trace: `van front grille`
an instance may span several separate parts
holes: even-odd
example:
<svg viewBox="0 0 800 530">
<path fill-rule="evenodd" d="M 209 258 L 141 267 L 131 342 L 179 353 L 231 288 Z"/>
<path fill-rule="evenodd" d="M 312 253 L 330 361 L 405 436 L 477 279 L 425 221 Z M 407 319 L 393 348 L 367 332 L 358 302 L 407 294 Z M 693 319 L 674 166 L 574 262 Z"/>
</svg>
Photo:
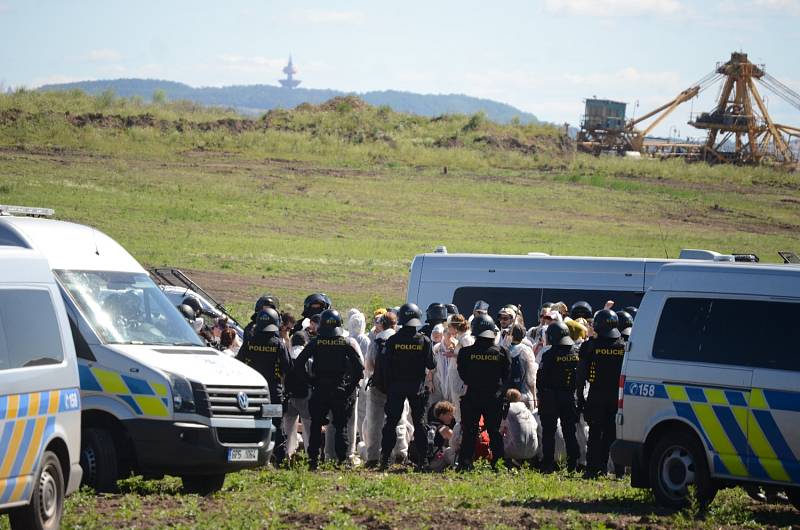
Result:
<svg viewBox="0 0 800 530">
<path fill-rule="evenodd" d="M 269 390 L 264 387 L 238 387 L 208 386 L 206 390 L 208 397 L 209 408 L 212 417 L 253 417 L 260 418 L 262 405 L 270 403 Z M 247 396 L 247 406 L 245 409 L 241 408 L 239 396 L 242 393 Z"/>
<path fill-rule="evenodd" d="M 231 428 L 217 428 L 217 436 L 221 444 L 257 444 L 265 440 L 267 436 L 267 429 L 253 429 Z"/>
</svg>

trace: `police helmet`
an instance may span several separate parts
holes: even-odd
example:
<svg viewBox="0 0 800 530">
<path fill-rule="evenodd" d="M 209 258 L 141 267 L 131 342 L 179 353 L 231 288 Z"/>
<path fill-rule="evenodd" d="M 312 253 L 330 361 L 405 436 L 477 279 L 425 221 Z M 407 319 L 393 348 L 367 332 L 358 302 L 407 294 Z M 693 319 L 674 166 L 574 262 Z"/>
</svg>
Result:
<svg viewBox="0 0 800 530">
<path fill-rule="evenodd" d="M 475 304 L 473 310 L 473 312 L 477 311 L 482 312 L 488 312 L 489 307 L 490 307 L 488 303 L 486 301 L 482 300 L 478 300 Z"/>
<path fill-rule="evenodd" d="M 426 322 L 428 323 L 441 322 L 446 320 L 448 315 L 447 309 L 444 304 L 438 303 L 433 303 L 428 306 L 426 313 Z"/>
<path fill-rule="evenodd" d="M 548 345 L 565 345 L 569 346 L 574 345 L 574 341 L 570 336 L 569 328 L 564 322 L 554 322 L 548 326 L 545 332 Z"/>
<path fill-rule="evenodd" d="M 321 337 L 329 338 L 334 337 L 343 336 L 344 333 L 342 327 L 342 318 L 338 311 L 334 309 L 327 309 L 321 313 L 318 334 Z"/>
<path fill-rule="evenodd" d="M 627 313 L 629 313 L 632 319 L 635 320 L 636 315 L 639 309 L 635 306 L 629 306 L 624 309 Z"/>
<path fill-rule="evenodd" d="M 304 309 L 302 315 L 308 318 L 316 314 L 318 314 L 330 308 L 331 305 L 329 297 L 323 293 L 315 293 L 308 296 L 304 301 Z"/>
<path fill-rule="evenodd" d="M 471 328 L 471 332 L 474 337 L 494 338 L 496 335 L 496 327 L 492 318 L 488 315 L 481 314 L 472 318 Z"/>
<path fill-rule="evenodd" d="M 278 332 L 281 324 L 281 318 L 277 311 L 270 307 L 264 307 L 259 313 L 256 322 L 256 330 L 263 332 Z"/>
<path fill-rule="evenodd" d="M 451 304 L 445 304 L 446 311 L 448 316 L 458 314 L 459 312 L 458 308 L 455 304 L 449 303 Z"/>
<path fill-rule="evenodd" d="M 194 312 L 194 317 L 199 316 L 202 312 L 202 307 L 200 301 L 196 297 L 192 296 L 187 296 L 182 300 L 182 305 L 186 305 L 190 307 Z"/>
<path fill-rule="evenodd" d="M 624 336 L 628 337 L 630 336 L 633 324 L 633 319 L 632 315 L 627 312 L 623 310 L 616 313 L 619 321 L 618 326 L 620 333 Z"/>
<path fill-rule="evenodd" d="M 254 311 L 257 313 L 265 307 L 271 308 L 277 311 L 280 306 L 279 299 L 276 297 L 269 294 L 264 294 L 256 301 Z"/>
<path fill-rule="evenodd" d="M 195 317 L 195 312 L 193 308 L 187 304 L 182 303 L 176 307 L 182 315 L 186 320 L 191 322 L 195 320 L 196 316 Z"/>
<path fill-rule="evenodd" d="M 422 325 L 421 319 L 422 315 L 421 311 L 417 305 L 412 303 L 407 303 L 399 308 L 398 317 L 398 323 L 402 326 L 411 326 L 416 327 Z"/>
<path fill-rule="evenodd" d="M 599 337 L 616 339 L 621 336 L 620 332 L 618 328 L 619 320 L 616 313 L 609 309 L 604 309 L 594 314 L 593 327 Z"/>
<path fill-rule="evenodd" d="M 585 301 L 578 301 L 573 304 L 570 309 L 570 315 L 571 319 L 584 318 L 588 320 L 591 319 L 593 312 L 591 305 Z"/>
</svg>

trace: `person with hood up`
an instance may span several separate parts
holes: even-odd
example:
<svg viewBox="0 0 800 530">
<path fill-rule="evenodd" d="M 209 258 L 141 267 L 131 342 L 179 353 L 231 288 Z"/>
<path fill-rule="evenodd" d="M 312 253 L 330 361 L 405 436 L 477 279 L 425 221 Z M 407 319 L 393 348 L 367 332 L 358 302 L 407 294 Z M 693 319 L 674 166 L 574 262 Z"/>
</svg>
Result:
<svg viewBox="0 0 800 530">
<path fill-rule="evenodd" d="M 433 354 L 436 361 L 436 369 L 429 371 L 427 384 L 431 391 L 428 402 L 428 410 L 432 413 L 432 409 L 435 404 L 445 399 L 445 394 L 447 387 L 448 366 L 450 361 L 454 356 L 455 341 L 445 329 L 442 324 L 437 324 L 433 329 L 431 334 L 433 346 Z"/>
<path fill-rule="evenodd" d="M 500 330 L 496 339 L 498 345 L 504 348 L 508 349 L 512 341 L 511 334 L 512 328 L 516 322 L 517 314 L 516 308 L 512 305 L 509 304 L 501 308 L 498 314 L 498 323 Z"/>
</svg>

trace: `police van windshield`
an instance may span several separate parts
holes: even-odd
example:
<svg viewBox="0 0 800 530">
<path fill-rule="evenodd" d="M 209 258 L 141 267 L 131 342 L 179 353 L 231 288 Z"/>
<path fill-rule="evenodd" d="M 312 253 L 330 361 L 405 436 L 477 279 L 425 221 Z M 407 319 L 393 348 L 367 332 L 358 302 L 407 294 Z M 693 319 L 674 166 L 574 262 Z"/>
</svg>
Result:
<svg viewBox="0 0 800 530">
<path fill-rule="evenodd" d="M 91 271 L 55 270 L 55 274 L 62 285 L 86 317 L 97 335 L 107 344 L 137 344 L 203 346 L 201 340 L 178 311 L 146 274 L 114 271 Z"/>
</svg>

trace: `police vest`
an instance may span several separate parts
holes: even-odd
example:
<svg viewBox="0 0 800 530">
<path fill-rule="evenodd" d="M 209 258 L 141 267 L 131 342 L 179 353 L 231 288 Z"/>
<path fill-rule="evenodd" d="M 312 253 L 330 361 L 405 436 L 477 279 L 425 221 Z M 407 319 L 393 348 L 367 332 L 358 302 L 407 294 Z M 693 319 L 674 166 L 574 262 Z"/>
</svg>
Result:
<svg viewBox="0 0 800 530">
<path fill-rule="evenodd" d="M 508 374 L 509 361 L 504 351 L 489 339 L 478 338 L 475 344 L 462 348 L 458 356 L 458 368 L 464 382 L 469 388 L 498 389 L 502 387 Z"/>
<path fill-rule="evenodd" d="M 313 350 L 313 358 L 312 371 L 316 382 L 321 383 L 329 383 L 340 384 L 351 369 L 350 362 L 350 356 L 355 353 L 346 338 L 342 337 L 318 337 L 309 344 Z"/>
<path fill-rule="evenodd" d="M 385 345 L 386 358 L 388 362 L 387 382 L 422 382 L 425 377 L 425 372 L 431 353 L 431 344 L 429 339 L 421 333 L 410 334 L 401 330 L 387 339 Z"/>
<path fill-rule="evenodd" d="M 617 393 L 620 375 L 625 352 L 625 345 L 622 339 L 597 338 L 592 340 L 587 352 L 589 361 L 587 378 L 591 385 L 590 390 L 612 393 Z"/>
<path fill-rule="evenodd" d="M 536 382 L 544 388 L 559 390 L 574 390 L 575 386 L 575 374 L 579 359 L 577 348 L 573 346 L 557 345 L 543 353 L 542 364 L 549 363 L 546 380 Z"/>
<path fill-rule="evenodd" d="M 282 340 L 275 335 L 265 335 L 257 333 L 248 341 L 243 352 L 242 350 L 237 358 L 260 373 L 267 381 L 270 387 L 280 386 L 281 378 L 286 361 L 286 357 L 287 353 Z"/>
</svg>

